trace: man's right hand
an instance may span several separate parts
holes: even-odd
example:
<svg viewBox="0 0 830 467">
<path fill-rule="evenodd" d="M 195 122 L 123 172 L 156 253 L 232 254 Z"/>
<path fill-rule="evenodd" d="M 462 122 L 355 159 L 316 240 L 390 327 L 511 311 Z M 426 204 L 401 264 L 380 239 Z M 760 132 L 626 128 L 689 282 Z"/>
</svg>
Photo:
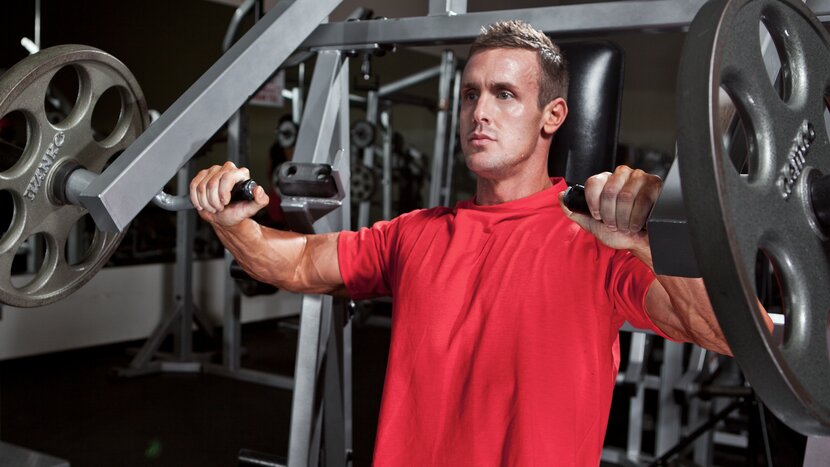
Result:
<svg viewBox="0 0 830 467">
<path fill-rule="evenodd" d="M 254 200 L 230 203 L 232 188 L 236 183 L 250 178 L 249 170 L 245 168 L 238 168 L 230 161 L 221 166 L 216 165 L 198 172 L 190 184 L 190 198 L 199 215 L 206 221 L 216 226 L 223 227 L 232 227 L 251 217 L 268 204 L 269 198 L 261 186 L 257 186 L 254 191 Z"/>
</svg>

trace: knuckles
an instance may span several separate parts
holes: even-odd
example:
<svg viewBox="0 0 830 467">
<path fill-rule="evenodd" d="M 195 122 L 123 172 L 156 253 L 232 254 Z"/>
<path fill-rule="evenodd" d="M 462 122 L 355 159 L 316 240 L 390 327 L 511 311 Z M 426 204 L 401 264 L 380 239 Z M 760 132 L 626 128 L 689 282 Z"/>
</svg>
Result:
<svg viewBox="0 0 830 467">
<path fill-rule="evenodd" d="M 206 189 L 212 191 L 218 188 L 219 182 L 216 178 L 212 178 L 207 181 L 205 185 Z"/>
<path fill-rule="evenodd" d="M 618 191 L 615 189 L 606 187 L 601 191 L 600 197 L 603 202 L 612 202 L 618 199 Z"/>
<path fill-rule="evenodd" d="M 637 198 L 637 194 L 627 189 L 623 189 L 616 194 L 616 198 L 618 202 L 627 203 L 633 203 L 636 198 Z"/>
<path fill-rule="evenodd" d="M 644 221 L 645 215 L 638 210 L 647 210 L 655 202 L 662 188 L 662 178 L 639 169 L 633 169 L 627 166 L 622 165 L 615 168 L 613 173 L 605 172 L 592 176 L 585 182 L 586 192 L 592 194 L 586 196 L 590 205 L 597 204 L 605 206 L 614 206 L 614 211 L 623 206 L 626 211 L 633 208 L 631 213 L 632 227 L 636 230 Z M 599 206 L 592 206 L 596 210 Z M 608 220 L 613 223 L 613 219 Z"/>
</svg>

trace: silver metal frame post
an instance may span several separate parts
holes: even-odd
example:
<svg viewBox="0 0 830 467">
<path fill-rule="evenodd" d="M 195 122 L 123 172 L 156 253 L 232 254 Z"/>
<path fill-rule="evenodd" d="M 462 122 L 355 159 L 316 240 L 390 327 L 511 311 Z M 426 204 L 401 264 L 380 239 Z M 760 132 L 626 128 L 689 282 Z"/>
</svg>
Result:
<svg viewBox="0 0 830 467">
<path fill-rule="evenodd" d="M 234 279 L 230 276 L 231 264 L 234 259 L 231 253 L 226 248 L 224 252 L 225 274 L 224 324 L 222 349 L 223 353 L 223 363 L 227 371 L 233 372 L 239 370 L 241 365 L 240 347 L 241 343 L 241 298 Z M 227 123 L 228 139 L 228 160 L 241 167 L 247 165 L 249 148 L 246 121 L 247 117 L 244 108 L 240 108 Z"/>
<path fill-rule="evenodd" d="M 382 188 L 382 212 L 384 220 L 390 220 L 392 217 L 392 139 L 393 135 L 392 122 L 392 114 L 387 104 L 380 113 L 380 117 L 382 132 L 382 159 L 383 163 L 381 184 Z"/>
<path fill-rule="evenodd" d="M 346 313 L 343 301 L 322 295 L 305 295 L 302 300 L 289 442 L 288 465 L 292 467 L 317 466 L 321 449 L 325 450 L 326 465 L 347 466 L 351 448 L 351 393 L 345 388 L 351 385 L 350 363 L 345 358 L 351 355 L 350 340 L 344 339 L 343 332 L 349 332 L 351 328 L 345 326 Z M 287 197 L 281 202 L 289 224 L 301 231 L 319 233 L 339 231 L 350 227 L 349 192 L 342 184 L 349 179 L 349 147 L 348 60 L 338 51 L 322 51 L 318 55 L 295 151 L 295 162 L 331 163 L 337 176 L 339 192 L 336 200 L 324 200 L 312 198 Z M 322 212 L 327 212 L 320 218 L 316 217 Z M 321 443 L 325 435 L 325 446 Z"/>
<path fill-rule="evenodd" d="M 41 17 L 42 9 L 41 0 L 35 0 L 35 7 L 34 30 L 34 43 L 39 50 L 42 46 L 41 41 L 41 23 L 42 25 Z"/>
<path fill-rule="evenodd" d="M 366 101 L 366 121 L 377 127 L 378 120 L 379 90 L 371 90 L 367 92 Z M 368 226 L 370 221 L 370 208 L 371 202 L 368 200 L 361 201 L 358 207 L 357 227 L 359 228 Z M 362 164 L 369 169 L 374 166 L 375 145 L 371 144 L 363 150 Z"/>
<path fill-rule="evenodd" d="M 302 119 L 304 100 L 305 63 L 301 63 L 297 65 L 298 67 L 298 83 L 296 87 L 292 89 L 291 93 L 292 95 L 291 102 L 292 100 L 292 120 L 295 124 L 299 125 Z"/>
<path fill-rule="evenodd" d="M 631 399 L 629 409 L 628 431 L 626 445 L 626 457 L 635 462 L 639 460 L 642 443 L 642 427 L 646 385 L 644 380 L 648 342 L 652 337 L 640 332 L 631 332 L 631 339 L 629 359 L 628 364 L 633 367 L 626 369 L 626 378 L 630 375 L 636 391 Z"/>
<path fill-rule="evenodd" d="M 174 292 L 176 307 L 180 314 L 178 325 L 174 333 L 174 352 L 177 361 L 189 361 L 192 356 L 192 335 L 194 308 L 192 289 L 193 255 L 193 248 L 195 221 L 195 212 L 191 210 L 177 211 L 177 244 L 175 270 Z M 186 193 L 192 176 L 191 164 L 187 163 L 179 172 L 178 183 L 180 193 Z"/>
<path fill-rule="evenodd" d="M 655 444 L 655 457 L 659 457 L 678 443 L 680 438 L 681 409 L 674 397 L 674 389 L 682 375 L 683 369 L 683 353 L 685 344 L 671 341 L 664 339 L 663 348 L 663 360 L 660 371 L 660 383 L 658 393 L 659 403 Z"/>
<path fill-rule="evenodd" d="M 710 352 L 698 346 L 693 346 L 691 352 L 686 372 L 678 383 L 679 389 L 686 389 L 705 373 L 708 369 L 707 360 Z M 693 459 L 699 465 L 713 465 L 713 446 L 716 428 L 713 428 L 699 438 L 693 445 Z M 687 430 L 701 425 L 710 416 L 714 413 L 712 401 L 707 401 L 696 397 L 689 401 Z"/>
<path fill-rule="evenodd" d="M 439 96 L 438 111 L 436 119 L 436 128 L 434 149 L 432 163 L 429 197 L 427 207 L 435 207 L 441 203 L 445 173 L 448 144 L 449 119 L 451 110 L 450 98 L 453 78 L 455 74 L 456 60 L 453 52 L 448 50 L 442 53 L 441 71 L 439 85 Z"/>
<path fill-rule="evenodd" d="M 461 78 L 462 74 L 460 70 L 456 70 L 454 80 L 451 107 L 451 118 L 447 143 L 446 166 L 443 192 L 441 195 L 441 204 L 445 206 L 450 206 L 452 189 L 453 175 L 455 162 L 456 142 L 456 136 L 458 131 L 460 104 L 460 94 Z"/>
</svg>

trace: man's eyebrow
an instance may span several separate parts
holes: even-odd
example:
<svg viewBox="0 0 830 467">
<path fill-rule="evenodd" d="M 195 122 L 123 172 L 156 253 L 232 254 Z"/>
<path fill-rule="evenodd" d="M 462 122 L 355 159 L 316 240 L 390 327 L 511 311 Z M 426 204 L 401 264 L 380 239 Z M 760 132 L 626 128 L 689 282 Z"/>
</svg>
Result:
<svg viewBox="0 0 830 467">
<path fill-rule="evenodd" d="M 493 82 L 486 85 L 486 88 L 491 89 L 510 89 L 512 90 L 517 88 L 516 84 L 511 82 Z M 480 87 L 477 83 L 471 82 L 463 82 L 461 86 L 462 89 L 479 89 Z"/>
<path fill-rule="evenodd" d="M 505 88 L 510 89 L 514 89 L 517 87 L 515 83 L 509 82 L 495 82 L 488 85 L 492 89 L 503 89 Z"/>
</svg>

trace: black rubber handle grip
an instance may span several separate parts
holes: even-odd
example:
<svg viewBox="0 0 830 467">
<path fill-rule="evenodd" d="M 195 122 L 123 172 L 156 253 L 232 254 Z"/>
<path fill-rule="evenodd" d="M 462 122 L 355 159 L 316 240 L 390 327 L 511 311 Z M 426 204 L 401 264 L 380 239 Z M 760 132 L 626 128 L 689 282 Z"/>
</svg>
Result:
<svg viewBox="0 0 830 467">
<path fill-rule="evenodd" d="M 573 212 L 591 216 L 590 210 L 587 204 L 584 186 L 575 183 L 567 188 L 564 193 L 563 202 L 567 208 Z M 642 230 L 647 230 L 648 226 L 644 226 Z"/>
<path fill-rule="evenodd" d="M 254 191 L 257 186 L 256 182 L 252 179 L 249 179 L 235 183 L 231 191 L 231 203 L 243 201 L 250 201 L 254 200 Z"/>
<path fill-rule="evenodd" d="M 585 196 L 585 190 L 583 185 L 575 184 L 568 187 L 565 191 L 563 201 L 566 207 L 573 212 L 590 215 L 590 211 Z"/>
</svg>

